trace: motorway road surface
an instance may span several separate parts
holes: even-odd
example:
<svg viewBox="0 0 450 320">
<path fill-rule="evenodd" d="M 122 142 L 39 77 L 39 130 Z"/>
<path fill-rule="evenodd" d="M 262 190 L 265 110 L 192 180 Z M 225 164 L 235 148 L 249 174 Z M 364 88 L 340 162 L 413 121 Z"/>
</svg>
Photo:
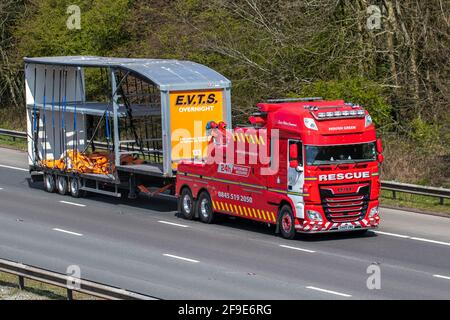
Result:
<svg viewBox="0 0 450 320">
<path fill-rule="evenodd" d="M 165 299 L 450 299 L 450 218 L 386 209 L 381 209 L 382 225 L 376 233 L 370 232 L 364 237 L 340 234 L 301 236 L 291 242 L 275 236 L 272 228 L 262 224 L 236 219 L 226 218 L 213 225 L 207 225 L 197 221 L 186 221 L 176 216 L 176 201 L 164 199 L 119 200 L 105 196 L 91 195 L 87 198 L 79 199 L 43 192 L 41 183 L 30 183 L 25 153 L 0 148 L 0 258 L 16 261 L 64 273 L 69 265 L 79 265 L 82 278 Z M 375 263 L 380 269 L 381 288 L 369 290 L 367 286 L 367 268 Z"/>
</svg>

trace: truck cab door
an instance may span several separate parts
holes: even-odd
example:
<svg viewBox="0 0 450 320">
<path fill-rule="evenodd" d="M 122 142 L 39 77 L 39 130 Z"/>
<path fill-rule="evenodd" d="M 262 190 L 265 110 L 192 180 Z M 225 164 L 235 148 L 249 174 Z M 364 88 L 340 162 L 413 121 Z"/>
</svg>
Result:
<svg viewBox="0 0 450 320">
<path fill-rule="evenodd" d="M 301 141 L 297 140 L 293 140 L 289 139 L 288 142 L 288 150 L 289 154 L 287 166 L 288 177 L 287 182 L 287 192 L 288 196 L 291 200 L 295 207 L 294 210 L 297 218 L 304 218 L 304 207 L 303 192 L 304 178 L 303 155 L 303 149 Z"/>
</svg>

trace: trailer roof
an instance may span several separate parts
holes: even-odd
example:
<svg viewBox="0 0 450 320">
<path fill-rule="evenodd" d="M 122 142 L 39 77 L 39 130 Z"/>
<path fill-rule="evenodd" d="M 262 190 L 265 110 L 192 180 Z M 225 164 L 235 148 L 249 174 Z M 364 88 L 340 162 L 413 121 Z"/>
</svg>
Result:
<svg viewBox="0 0 450 320">
<path fill-rule="evenodd" d="M 86 56 L 57 56 L 55 57 L 48 57 L 24 58 L 25 63 L 76 67 L 100 67 L 124 69 L 146 78 L 156 84 L 160 90 L 189 90 L 213 88 L 227 88 L 231 86 L 231 82 L 221 74 L 208 67 L 198 63 L 187 61 L 167 59 L 114 58 L 108 57 Z"/>
</svg>

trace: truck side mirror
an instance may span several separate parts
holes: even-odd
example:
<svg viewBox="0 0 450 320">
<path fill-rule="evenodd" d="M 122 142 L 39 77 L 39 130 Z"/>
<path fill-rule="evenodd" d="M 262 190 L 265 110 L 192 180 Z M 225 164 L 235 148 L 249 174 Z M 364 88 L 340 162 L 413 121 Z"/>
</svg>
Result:
<svg viewBox="0 0 450 320">
<path fill-rule="evenodd" d="M 289 155 L 290 159 L 298 159 L 298 145 L 295 143 L 294 143 L 289 146 Z"/>
<path fill-rule="evenodd" d="M 383 148 L 381 139 L 378 138 L 376 141 L 376 146 L 377 152 L 381 154 L 383 152 Z"/>
<path fill-rule="evenodd" d="M 378 153 L 377 160 L 380 164 L 381 163 L 384 161 L 384 157 L 383 154 L 380 153 L 379 155 Z"/>
</svg>

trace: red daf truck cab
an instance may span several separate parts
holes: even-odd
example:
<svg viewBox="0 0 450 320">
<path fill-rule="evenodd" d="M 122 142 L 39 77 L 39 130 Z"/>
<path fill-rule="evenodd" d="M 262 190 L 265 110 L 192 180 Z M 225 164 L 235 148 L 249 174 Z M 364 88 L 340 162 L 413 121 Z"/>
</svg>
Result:
<svg viewBox="0 0 450 320">
<path fill-rule="evenodd" d="M 208 123 L 211 135 L 207 159 L 184 161 L 179 164 L 176 180 L 176 190 L 181 215 L 188 219 L 198 218 L 205 223 L 211 223 L 217 213 L 241 217 L 275 225 L 277 231 L 285 238 L 292 239 L 297 232 L 310 233 L 351 231 L 361 233 L 379 225 L 379 196 L 380 190 L 379 165 L 383 160 L 381 141 L 376 138 L 375 128 L 370 115 L 363 107 L 340 100 L 328 101 L 316 98 L 297 101 L 285 100 L 275 100 L 258 104 L 259 111 L 250 117 L 250 125 L 227 130 L 223 123 Z"/>
</svg>

